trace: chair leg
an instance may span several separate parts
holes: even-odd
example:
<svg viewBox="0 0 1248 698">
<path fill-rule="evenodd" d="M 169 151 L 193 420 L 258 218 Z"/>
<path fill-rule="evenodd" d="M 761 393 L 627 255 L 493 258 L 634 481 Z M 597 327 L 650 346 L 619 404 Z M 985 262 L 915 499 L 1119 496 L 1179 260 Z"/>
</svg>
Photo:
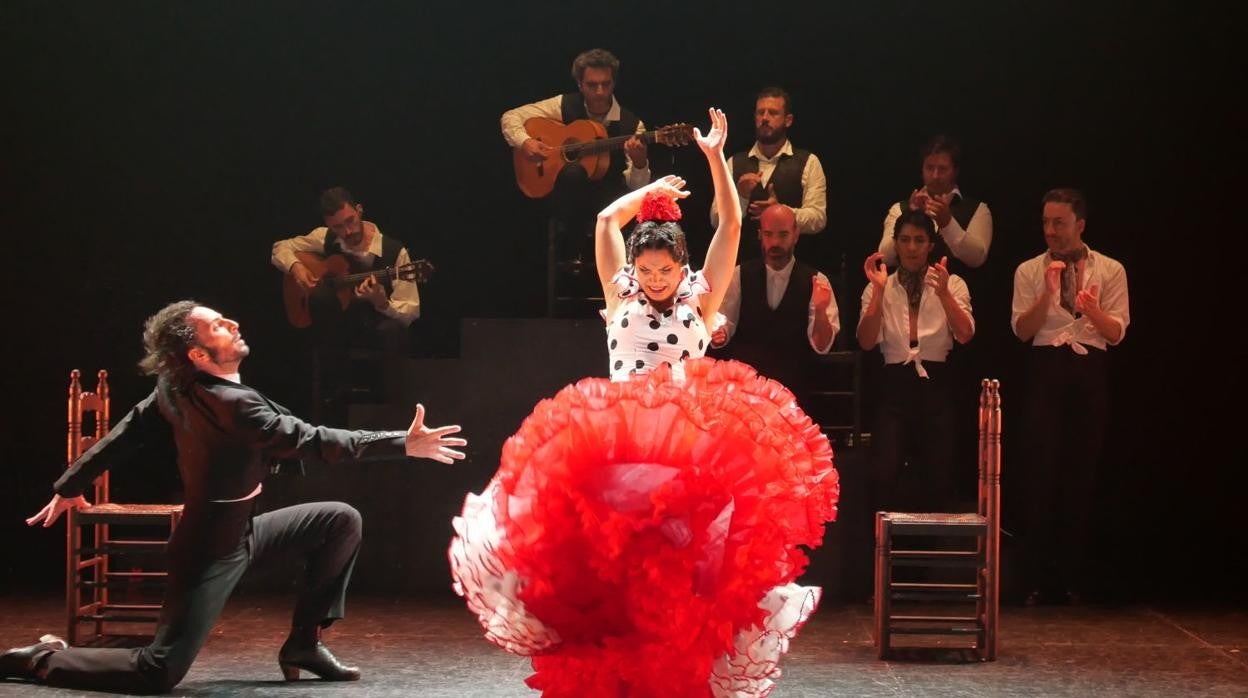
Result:
<svg viewBox="0 0 1248 698">
<path fill-rule="evenodd" d="M 546 314 L 549 319 L 556 316 L 557 276 L 557 224 L 553 215 L 547 222 L 546 289 Z"/>
<path fill-rule="evenodd" d="M 100 561 L 96 567 L 96 579 L 101 584 L 96 587 L 97 591 L 95 599 L 100 605 L 96 615 L 103 616 L 103 608 L 110 604 L 109 589 L 106 584 L 109 578 L 108 574 L 110 570 L 108 553 L 101 553 Z M 107 524 L 102 524 L 95 527 L 96 543 L 97 547 L 102 547 L 109 538 L 109 528 Z M 95 624 L 96 638 L 106 634 L 105 621 L 96 619 Z"/>
<path fill-rule="evenodd" d="M 79 591 L 77 583 L 77 551 L 80 547 L 79 542 L 79 529 L 75 513 L 72 508 L 67 514 L 66 551 L 65 600 L 66 628 L 66 640 L 69 645 L 73 646 L 78 644 L 76 617 L 79 605 Z"/>
<path fill-rule="evenodd" d="M 884 512 L 877 512 L 875 524 L 875 578 L 874 591 L 875 641 L 878 659 L 887 659 L 890 653 L 889 619 L 890 612 L 889 595 L 891 565 L 888 527 L 884 517 Z"/>
</svg>

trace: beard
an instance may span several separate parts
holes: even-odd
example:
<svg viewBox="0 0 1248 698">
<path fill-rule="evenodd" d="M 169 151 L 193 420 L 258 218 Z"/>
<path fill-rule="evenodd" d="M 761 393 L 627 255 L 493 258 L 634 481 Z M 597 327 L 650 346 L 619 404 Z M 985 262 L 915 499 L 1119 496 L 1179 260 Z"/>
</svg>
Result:
<svg viewBox="0 0 1248 698">
<path fill-rule="evenodd" d="M 787 136 L 787 131 L 783 128 L 760 127 L 762 128 L 756 128 L 756 140 L 760 143 L 766 145 L 773 145 L 784 141 Z"/>
<path fill-rule="evenodd" d="M 204 349 L 214 363 L 218 365 L 222 365 L 240 361 L 248 355 L 250 350 L 248 345 L 241 339 L 229 347 L 217 348 L 211 348 L 205 347 Z"/>
<path fill-rule="evenodd" d="M 786 265 L 792 256 L 792 251 L 779 247 L 771 247 L 764 250 L 764 256 L 766 261 L 772 263 L 773 269 L 781 268 Z"/>
</svg>

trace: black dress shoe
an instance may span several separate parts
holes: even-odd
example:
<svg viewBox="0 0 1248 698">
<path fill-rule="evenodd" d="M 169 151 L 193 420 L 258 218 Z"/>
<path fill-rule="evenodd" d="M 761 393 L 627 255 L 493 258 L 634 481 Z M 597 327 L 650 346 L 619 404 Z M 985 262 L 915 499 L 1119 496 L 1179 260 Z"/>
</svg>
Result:
<svg viewBox="0 0 1248 698">
<path fill-rule="evenodd" d="M 326 681 L 350 681 L 359 680 L 361 676 L 359 669 L 353 666 L 347 666 L 339 662 L 330 650 L 318 640 L 314 645 L 297 645 L 288 639 L 279 652 L 279 664 L 285 679 L 289 681 L 299 680 L 301 670 L 307 671 Z"/>
<path fill-rule="evenodd" d="M 67 643 L 59 637 L 49 634 L 41 637 L 38 643 L 24 647 L 11 649 L 0 656 L 0 679 L 14 679 L 32 680 L 39 679 L 37 672 L 40 664 L 47 655 L 67 648 Z"/>
</svg>

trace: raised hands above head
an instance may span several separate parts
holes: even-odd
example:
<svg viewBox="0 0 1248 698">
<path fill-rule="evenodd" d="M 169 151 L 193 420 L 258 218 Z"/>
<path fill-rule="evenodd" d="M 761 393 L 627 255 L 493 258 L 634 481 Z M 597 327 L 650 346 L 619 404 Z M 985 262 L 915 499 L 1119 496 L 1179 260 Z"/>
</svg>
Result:
<svg viewBox="0 0 1248 698">
<path fill-rule="evenodd" d="M 711 108 L 708 111 L 711 122 L 711 128 L 704 134 L 695 126 L 694 131 L 695 141 L 701 150 L 707 154 L 722 153 L 727 137 L 727 121 L 721 109 Z"/>
<path fill-rule="evenodd" d="M 667 175 L 647 185 L 644 189 L 648 191 L 652 191 L 663 195 L 671 199 L 676 200 L 685 198 L 689 196 L 690 192 L 684 189 L 687 183 L 683 178 L 677 175 Z"/>
</svg>

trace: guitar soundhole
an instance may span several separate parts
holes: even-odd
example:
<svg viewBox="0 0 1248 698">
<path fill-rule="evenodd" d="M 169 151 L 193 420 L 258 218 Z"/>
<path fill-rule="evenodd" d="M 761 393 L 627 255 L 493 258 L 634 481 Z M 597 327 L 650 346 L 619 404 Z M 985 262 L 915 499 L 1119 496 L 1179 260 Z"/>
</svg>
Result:
<svg viewBox="0 0 1248 698">
<path fill-rule="evenodd" d="M 576 139 L 569 139 L 563 143 L 563 147 L 561 150 L 564 160 L 569 163 L 577 161 L 582 157 L 580 150 L 580 141 Z"/>
</svg>

